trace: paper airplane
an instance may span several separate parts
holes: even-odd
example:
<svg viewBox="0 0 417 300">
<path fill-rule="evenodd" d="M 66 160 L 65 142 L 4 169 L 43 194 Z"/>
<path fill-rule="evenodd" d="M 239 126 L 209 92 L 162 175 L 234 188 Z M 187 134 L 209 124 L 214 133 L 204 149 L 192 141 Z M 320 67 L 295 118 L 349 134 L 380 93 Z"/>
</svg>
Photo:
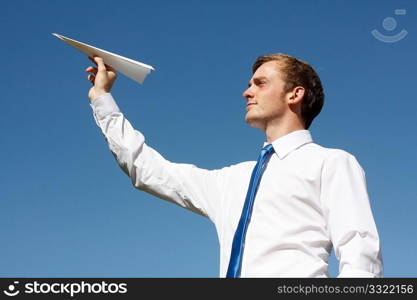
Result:
<svg viewBox="0 0 417 300">
<path fill-rule="evenodd" d="M 60 39 L 73 47 L 86 54 L 87 56 L 92 57 L 96 55 L 102 58 L 105 64 L 109 65 L 117 71 L 138 82 L 142 84 L 145 78 L 151 70 L 155 69 L 151 66 L 119 55 L 92 46 L 72 39 L 66 37 L 55 33 L 51 34 Z"/>
</svg>

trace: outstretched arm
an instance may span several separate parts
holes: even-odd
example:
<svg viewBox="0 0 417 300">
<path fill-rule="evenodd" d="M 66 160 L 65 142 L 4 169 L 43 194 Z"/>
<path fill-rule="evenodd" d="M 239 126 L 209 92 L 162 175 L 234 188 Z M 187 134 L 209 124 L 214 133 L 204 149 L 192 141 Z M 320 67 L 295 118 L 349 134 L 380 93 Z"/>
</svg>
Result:
<svg viewBox="0 0 417 300">
<path fill-rule="evenodd" d="M 130 122 L 126 119 L 109 92 L 116 77 L 114 70 L 105 65 L 100 58 L 95 57 L 98 67 L 90 67 L 85 70 L 91 73 L 88 78 L 94 84 L 89 92 L 90 104 L 93 109 L 95 119 L 107 141 L 110 149 L 122 170 L 130 177 L 133 185 L 137 188 L 174 203 L 209 218 L 214 222 L 221 211 L 223 193 L 229 168 L 218 170 L 205 170 L 190 164 L 181 164 L 168 161 L 145 143 L 145 138 L 142 133 L 134 129 Z"/>
</svg>

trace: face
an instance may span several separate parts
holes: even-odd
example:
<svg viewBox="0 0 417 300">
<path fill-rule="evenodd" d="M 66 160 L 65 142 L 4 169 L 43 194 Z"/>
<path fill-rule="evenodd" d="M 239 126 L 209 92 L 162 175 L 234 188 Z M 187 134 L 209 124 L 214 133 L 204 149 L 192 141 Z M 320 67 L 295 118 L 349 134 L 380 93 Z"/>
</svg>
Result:
<svg viewBox="0 0 417 300">
<path fill-rule="evenodd" d="M 279 67 L 276 61 L 270 61 L 261 65 L 256 71 L 249 82 L 249 88 L 243 93 L 243 97 L 247 100 L 246 112 L 247 111 L 245 119 L 248 124 L 254 127 L 265 131 L 266 127 L 272 123 L 279 122 L 289 109 L 286 100 L 286 95 L 284 91 L 285 82 L 282 79 Z"/>
</svg>

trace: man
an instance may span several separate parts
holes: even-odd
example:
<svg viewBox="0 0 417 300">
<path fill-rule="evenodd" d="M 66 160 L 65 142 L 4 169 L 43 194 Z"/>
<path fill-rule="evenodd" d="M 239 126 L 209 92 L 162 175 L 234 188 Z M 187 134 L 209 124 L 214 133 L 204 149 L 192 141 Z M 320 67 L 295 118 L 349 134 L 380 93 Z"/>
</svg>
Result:
<svg viewBox="0 0 417 300">
<path fill-rule="evenodd" d="M 157 152 L 146 144 L 144 136 L 133 128 L 123 115 L 109 92 L 116 78 L 116 73 L 97 56 L 93 60 L 99 67 L 87 67 L 88 78 L 93 84 L 89 96 L 96 120 L 120 166 L 131 179 L 135 187 L 207 217 L 215 224 L 220 244 L 220 277 L 328 277 L 328 258 L 333 246 L 340 263 L 339 277 L 382 277 L 382 264 L 379 239 L 368 198 L 364 172 L 354 156 L 342 150 L 325 148 L 314 143 L 308 130 L 311 123 L 321 110 L 324 98 L 323 90 L 319 77 L 310 65 L 284 53 L 259 57 L 253 66 L 253 75 L 243 96 L 247 101 L 246 123 L 262 130 L 266 136 L 266 141 L 258 162 L 245 162 L 216 170 L 199 169 L 193 165 L 172 163 L 166 160 Z"/>
</svg>

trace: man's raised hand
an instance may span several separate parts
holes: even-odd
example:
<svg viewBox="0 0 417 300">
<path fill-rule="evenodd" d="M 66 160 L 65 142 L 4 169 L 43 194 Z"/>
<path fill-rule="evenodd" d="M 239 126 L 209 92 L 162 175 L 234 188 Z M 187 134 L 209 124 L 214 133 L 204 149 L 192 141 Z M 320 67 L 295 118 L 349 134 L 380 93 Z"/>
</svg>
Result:
<svg viewBox="0 0 417 300">
<path fill-rule="evenodd" d="M 90 89 L 88 95 L 90 102 L 97 98 L 101 95 L 110 92 L 111 89 L 117 77 L 116 71 L 112 67 L 105 65 L 103 59 L 97 56 L 92 57 L 94 58 L 88 57 L 92 62 L 96 64 L 96 67 L 90 65 L 85 71 L 89 74 L 87 78 L 94 85 Z"/>
</svg>

